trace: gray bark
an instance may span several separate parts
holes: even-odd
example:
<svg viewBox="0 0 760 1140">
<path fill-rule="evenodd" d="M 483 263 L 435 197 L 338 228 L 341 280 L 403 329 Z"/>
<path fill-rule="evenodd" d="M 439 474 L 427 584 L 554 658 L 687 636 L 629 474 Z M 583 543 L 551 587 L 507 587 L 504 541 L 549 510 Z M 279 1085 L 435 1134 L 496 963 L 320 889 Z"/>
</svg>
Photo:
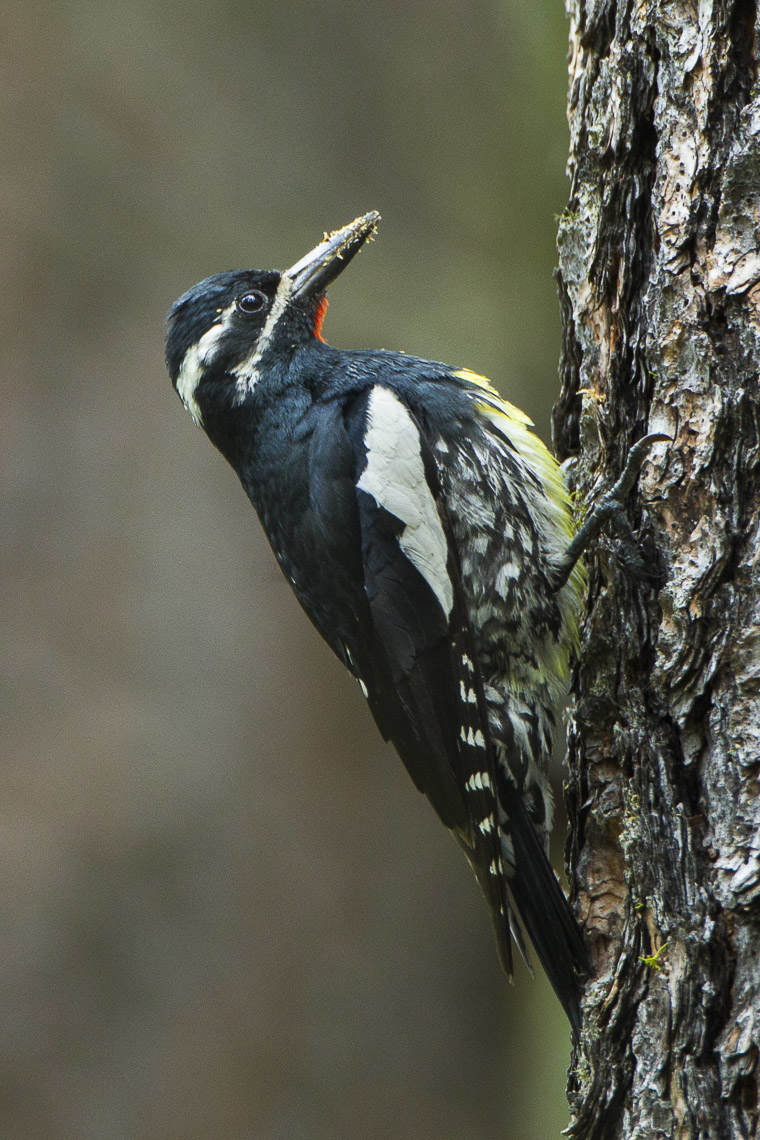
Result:
<svg viewBox="0 0 760 1140">
<path fill-rule="evenodd" d="M 589 557 L 590 585 L 569 735 L 569 800 L 575 824 L 568 853 L 580 916 L 590 939 L 595 975 L 588 988 L 583 1036 L 569 1077 L 574 1138 L 749 1137 L 757 1135 L 760 1031 L 760 523 L 758 516 L 760 475 L 760 98 L 757 81 L 758 17 L 755 2 L 641 0 L 637 5 L 600 0 L 567 0 L 571 22 L 569 107 L 571 198 L 559 230 L 559 281 L 564 320 L 562 391 L 555 412 L 555 439 L 561 457 L 578 454 L 572 472 L 578 503 L 588 503 L 619 474 L 628 448 L 647 431 L 664 431 L 674 443 L 656 445 L 631 498 L 628 512 L 648 564 L 645 575 L 631 570 L 614 535 L 600 539 Z"/>
</svg>

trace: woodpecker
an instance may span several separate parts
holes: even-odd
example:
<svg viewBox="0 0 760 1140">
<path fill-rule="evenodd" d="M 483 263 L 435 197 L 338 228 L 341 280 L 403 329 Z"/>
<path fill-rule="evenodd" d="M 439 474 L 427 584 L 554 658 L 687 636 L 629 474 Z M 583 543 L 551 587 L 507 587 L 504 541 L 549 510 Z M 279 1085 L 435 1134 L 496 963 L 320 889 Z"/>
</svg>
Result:
<svg viewBox="0 0 760 1140">
<path fill-rule="evenodd" d="M 166 361 L 173 385 L 193 419 L 233 467 L 259 516 L 278 562 L 310 620 L 359 683 L 383 738 L 392 742 L 413 779 L 465 852 L 489 906 L 503 968 L 512 977 L 512 939 L 528 962 L 523 925 L 577 1036 L 581 1024 L 580 991 L 588 965 L 581 931 L 546 855 L 553 810 L 548 774 L 557 705 L 565 693 L 571 657 L 576 648 L 584 576 L 577 557 L 599 519 L 580 540 L 574 539 L 569 499 L 557 462 L 533 431 L 528 417 L 501 397 L 486 379 L 468 370 L 392 351 L 342 351 L 321 339 L 327 289 L 374 233 L 380 214 L 372 211 L 329 235 L 286 272 L 244 270 L 219 273 L 193 286 L 174 305 L 167 316 Z"/>
</svg>

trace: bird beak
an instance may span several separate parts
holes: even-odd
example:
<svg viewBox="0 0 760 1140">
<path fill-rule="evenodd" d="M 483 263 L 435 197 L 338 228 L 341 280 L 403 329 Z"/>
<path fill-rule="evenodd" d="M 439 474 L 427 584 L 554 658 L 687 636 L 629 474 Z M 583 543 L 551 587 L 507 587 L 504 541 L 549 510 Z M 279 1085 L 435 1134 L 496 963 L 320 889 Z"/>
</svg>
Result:
<svg viewBox="0 0 760 1140">
<path fill-rule="evenodd" d="M 325 237 L 323 241 L 283 274 L 292 281 L 291 299 L 312 296 L 325 290 L 344 269 L 369 237 L 373 234 L 380 219 L 378 211 L 371 211 Z"/>
</svg>

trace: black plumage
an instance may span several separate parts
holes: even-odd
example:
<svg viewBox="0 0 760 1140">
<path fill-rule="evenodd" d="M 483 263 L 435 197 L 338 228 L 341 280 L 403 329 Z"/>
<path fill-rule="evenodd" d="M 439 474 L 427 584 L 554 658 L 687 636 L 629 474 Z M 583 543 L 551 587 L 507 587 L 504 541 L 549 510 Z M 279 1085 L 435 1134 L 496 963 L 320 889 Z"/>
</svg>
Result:
<svg viewBox="0 0 760 1140">
<path fill-rule="evenodd" d="M 586 961 L 581 933 L 547 859 L 546 842 L 552 813 L 547 774 L 553 724 L 553 704 L 562 691 L 575 634 L 581 579 L 577 570 L 557 589 L 552 569 L 571 536 L 568 499 L 555 462 L 529 429 L 529 421 L 474 374 L 398 353 L 338 351 L 320 339 L 325 290 L 374 229 L 378 216 L 368 215 L 335 233 L 286 273 L 242 271 L 209 277 L 180 298 L 167 317 L 167 363 L 173 382 L 192 415 L 236 470 L 301 605 L 336 654 L 361 683 L 379 730 L 394 744 L 415 783 L 465 850 L 490 907 L 503 964 L 511 972 L 511 934 L 525 952 L 514 903 L 575 1031 L 580 1025 L 579 992 Z"/>
</svg>

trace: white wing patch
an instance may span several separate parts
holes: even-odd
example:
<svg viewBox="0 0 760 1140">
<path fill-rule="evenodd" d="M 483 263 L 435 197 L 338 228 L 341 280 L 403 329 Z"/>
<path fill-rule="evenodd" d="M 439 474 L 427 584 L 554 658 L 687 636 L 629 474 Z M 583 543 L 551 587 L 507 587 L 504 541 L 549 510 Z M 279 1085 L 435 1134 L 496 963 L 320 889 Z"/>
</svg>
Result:
<svg viewBox="0 0 760 1140">
<path fill-rule="evenodd" d="M 357 486 L 372 496 L 378 504 L 406 525 L 399 539 L 400 548 L 429 584 L 448 619 L 453 606 L 453 589 L 447 568 L 448 548 L 436 504 L 425 477 L 418 429 L 410 413 L 394 393 L 383 385 L 376 385 L 370 393 L 366 436 L 367 464 Z"/>
</svg>

